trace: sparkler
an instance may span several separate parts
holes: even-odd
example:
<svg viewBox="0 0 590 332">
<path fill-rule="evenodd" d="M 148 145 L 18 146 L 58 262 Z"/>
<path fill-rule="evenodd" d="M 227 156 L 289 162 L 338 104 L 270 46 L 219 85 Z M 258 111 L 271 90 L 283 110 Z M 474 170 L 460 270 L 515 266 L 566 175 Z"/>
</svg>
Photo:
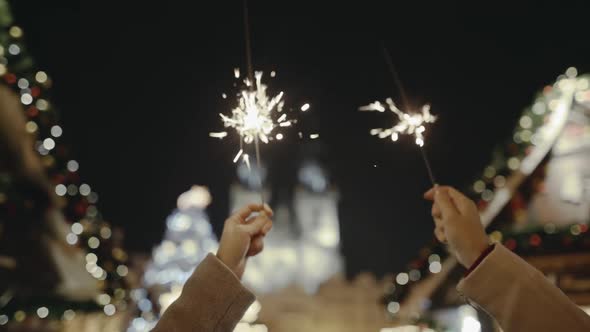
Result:
<svg viewBox="0 0 590 332">
<path fill-rule="evenodd" d="M 240 148 L 233 161 L 236 163 L 241 159 L 249 165 L 249 155 L 244 152 L 244 144 L 250 144 L 254 143 L 255 147 L 257 163 L 260 169 L 260 159 L 259 140 L 266 144 L 275 139 L 280 140 L 285 136 L 278 131 L 283 128 L 292 126 L 296 121 L 288 118 L 287 113 L 283 112 L 284 104 L 283 98 L 284 94 L 282 91 L 273 97 L 269 97 L 267 93 L 267 86 L 262 83 L 262 72 L 255 72 L 255 83 L 246 78 L 245 83 L 249 89 L 245 89 L 240 92 L 237 105 L 232 111 L 231 115 L 220 114 L 224 127 L 234 129 L 240 137 Z M 228 131 L 210 133 L 211 137 L 222 139 L 228 136 Z M 261 201 L 265 202 L 263 196 Z"/>
<path fill-rule="evenodd" d="M 232 111 L 231 115 L 219 114 L 225 128 L 233 128 L 240 138 L 239 150 L 233 160 L 236 164 L 240 159 L 250 168 L 250 155 L 244 151 L 244 144 L 248 145 L 254 143 L 257 167 L 261 171 L 261 163 L 259 141 L 267 144 L 274 140 L 282 140 L 285 136 L 278 131 L 283 128 L 292 126 L 297 121 L 289 118 L 284 110 L 283 91 L 271 98 L 267 93 L 267 86 L 262 83 L 263 72 L 254 72 L 252 62 L 248 6 L 248 0 L 244 0 L 244 25 L 246 58 L 248 75 L 244 82 L 246 86 L 238 95 L 237 105 Z M 210 132 L 210 137 L 222 139 L 228 136 L 227 130 L 220 132 Z M 261 203 L 265 203 L 263 183 L 262 177 L 259 173 Z M 306 103 L 299 108 L 303 113 L 310 109 L 310 105 Z M 235 79 L 240 79 L 240 69 L 236 67 L 234 74 Z M 270 76 L 275 78 L 276 72 L 272 71 Z M 222 94 L 223 99 L 227 98 L 227 94 Z"/>
<path fill-rule="evenodd" d="M 404 113 L 397 107 L 391 98 L 388 98 L 385 105 L 377 101 L 368 105 L 359 108 L 360 111 L 370 111 L 385 112 L 387 109 L 397 115 L 399 122 L 391 128 L 375 128 L 370 131 L 371 135 L 377 136 L 382 139 L 390 137 L 394 142 L 398 140 L 399 135 L 413 135 L 415 138 L 415 142 L 419 147 L 427 169 L 429 177 L 433 186 L 437 184 L 433 174 L 429 161 L 424 150 L 424 134 L 426 130 L 425 124 L 436 122 L 436 117 L 430 113 L 430 105 L 427 104 L 422 107 L 421 113 Z M 405 108 L 407 108 L 408 104 L 406 96 L 398 74 L 394 66 L 389 53 L 385 45 L 382 45 L 385 58 L 390 71 L 399 89 Z"/>
<path fill-rule="evenodd" d="M 395 104 L 391 98 L 388 98 L 385 105 L 377 101 L 368 105 L 359 108 L 360 111 L 372 111 L 383 112 L 389 110 L 398 116 L 399 122 L 390 128 L 375 128 L 370 131 L 371 135 L 377 136 L 382 139 L 390 137 L 392 141 L 397 141 L 400 135 L 413 135 L 415 138 L 415 142 L 420 148 L 431 180 L 433 185 L 436 183 L 430 165 L 423 149 L 424 141 L 424 133 L 426 130 L 425 124 L 436 122 L 436 117 L 430 113 L 430 105 L 427 104 L 422 107 L 422 112 L 411 114 L 402 112 Z"/>
<path fill-rule="evenodd" d="M 267 86 L 261 83 L 262 72 L 256 72 L 256 77 L 255 88 L 251 90 L 244 90 L 239 93 L 238 106 L 232 110 L 231 116 L 227 116 L 221 113 L 220 116 L 225 127 L 234 128 L 245 144 L 250 144 L 258 140 L 269 144 L 271 133 L 278 127 L 290 127 L 294 121 L 287 119 L 287 114 L 283 112 L 284 101 L 282 99 L 284 94 L 281 92 L 270 99 L 266 92 Z M 213 132 L 209 136 L 222 139 L 229 134 L 225 131 L 223 132 Z M 278 113 L 283 113 L 275 121 L 274 119 Z M 250 85 L 247 79 L 245 84 Z M 238 153 L 237 160 L 241 153 Z"/>
</svg>

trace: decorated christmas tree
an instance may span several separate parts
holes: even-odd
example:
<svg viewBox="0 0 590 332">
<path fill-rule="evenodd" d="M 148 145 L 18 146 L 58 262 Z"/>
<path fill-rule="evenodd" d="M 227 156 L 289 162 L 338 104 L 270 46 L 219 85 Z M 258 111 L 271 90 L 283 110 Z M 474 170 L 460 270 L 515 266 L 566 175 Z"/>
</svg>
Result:
<svg viewBox="0 0 590 332">
<path fill-rule="evenodd" d="M 14 25 L 8 4 L 5 0 L 0 0 L 0 110 L 1 124 L 0 133 L 2 161 L 0 168 L 0 272 L 2 279 L 0 287 L 0 325 L 11 329 L 31 329 L 47 327 L 58 330 L 83 329 L 85 322 L 92 324 L 98 331 L 118 328 L 119 320 L 108 318 L 127 308 L 127 256 L 122 247 L 122 235 L 105 222 L 97 207 L 98 196 L 79 174 L 80 166 L 63 142 L 64 130 L 60 125 L 58 113 L 51 102 L 50 91 L 52 80 L 46 72 L 37 69 L 24 41 L 24 31 L 18 26 Z M 100 313 L 93 320 L 86 313 Z"/>
<path fill-rule="evenodd" d="M 152 261 L 148 265 L 144 277 L 144 285 L 145 289 L 135 290 L 134 295 L 141 313 L 140 317 L 134 319 L 128 331 L 146 331 L 153 327 L 161 315 L 180 295 L 183 286 L 198 265 L 209 252 L 216 252 L 218 243 L 205 210 L 211 201 L 211 196 L 206 188 L 194 185 L 190 190 L 180 195 L 177 201 L 177 207 L 166 221 L 166 232 L 163 241 L 153 251 Z"/>
</svg>

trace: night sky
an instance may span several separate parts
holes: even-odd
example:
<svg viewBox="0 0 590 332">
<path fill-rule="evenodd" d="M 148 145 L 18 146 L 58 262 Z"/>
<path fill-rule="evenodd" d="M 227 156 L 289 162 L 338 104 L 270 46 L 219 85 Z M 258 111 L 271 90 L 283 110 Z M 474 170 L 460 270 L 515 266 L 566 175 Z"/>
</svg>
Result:
<svg viewBox="0 0 590 332">
<path fill-rule="evenodd" d="M 585 1 L 521 1 L 492 6 L 448 1 L 341 1 L 319 6 L 319 1 L 249 1 L 254 65 L 257 70 L 278 71 L 270 89 L 285 90 L 287 104 L 296 107 L 309 101 L 312 111 L 302 115 L 300 126 L 307 132 L 320 132 L 322 141 L 311 143 L 291 137 L 273 147 L 262 148 L 270 165 L 271 181 L 287 194 L 295 182 L 296 166 L 302 157 L 314 153 L 326 164 L 341 195 L 340 222 L 348 273 L 368 270 L 380 274 L 400 268 L 431 240 L 432 230 L 428 204 L 420 197 L 430 184 L 418 149 L 407 139 L 395 144 L 369 136 L 368 129 L 393 121 L 392 114 L 359 113 L 357 107 L 391 96 L 399 101 L 399 92 L 382 56 L 382 43 L 389 49 L 413 107 L 429 102 L 439 119 L 428 134 L 426 148 L 439 182 L 461 187 L 470 182 L 490 158 L 492 147 L 508 136 L 523 108 L 531 102 L 535 93 L 572 65 L 582 73 L 590 71 L 589 4 Z M 215 199 L 209 211 L 214 227 L 219 231 L 228 209 L 228 188 L 236 178 L 232 160 L 236 147 L 208 137 L 209 131 L 221 128 L 217 113 L 229 111 L 231 104 L 221 98 L 221 93 L 231 91 L 234 67 L 245 67 L 242 1 L 105 1 L 95 2 L 14 0 L 13 5 L 17 23 L 24 28 L 26 40 L 40 67 L 48 71 L 54 80 L 54 101 L 61 110 L 64 136 L 81 165 L 80 174 L 100 195 L 99 207 L 105 218 L 126 231 L 127 245 L 133 251 L 147 251 L 161 240 L 167 216 L 175 206 L 177 196 L 194 184 L 208 185 Z"/>
</svg>

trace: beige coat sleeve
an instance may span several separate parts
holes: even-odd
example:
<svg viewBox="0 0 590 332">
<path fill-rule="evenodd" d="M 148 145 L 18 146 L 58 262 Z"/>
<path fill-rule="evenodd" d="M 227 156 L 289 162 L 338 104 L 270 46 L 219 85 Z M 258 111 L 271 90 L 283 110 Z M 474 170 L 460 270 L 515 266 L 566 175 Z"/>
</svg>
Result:
<svg viewBox="0 0 590 332">
<path fill-rule="evenodd" d="M 457 289 L 463 295 L 494 317 L 505 332 L 546 332 L 564 331 L 575 332 L 590 331 L 590 317 L 579 308 L 563 293 L 555 286 L 548 281 L 544 275 L 502 245 L 496 244 L 494 249 L 488 255 L 471 273 L 458 284 Z"/>
<path fill-rule="evenodd" d="M 231 332 L 255 298 L 253 294 L 243 286 L 235 274 L 213 255 L 209 254 L 198 267 L 185 285 L 180 296 L 166 311 L 152 332 Z"/>
</svg>

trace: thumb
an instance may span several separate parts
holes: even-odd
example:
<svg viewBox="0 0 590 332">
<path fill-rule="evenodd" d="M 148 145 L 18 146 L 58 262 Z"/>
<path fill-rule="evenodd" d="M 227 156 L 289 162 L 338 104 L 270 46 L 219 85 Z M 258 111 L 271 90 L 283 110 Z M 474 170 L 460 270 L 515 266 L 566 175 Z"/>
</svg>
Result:
<svg viewBox="0 0 590 332">
<path fill-rule="evenodd" d="M 272 226 L 272 221 L 264 214 L 260 214 L 252 219 L 248 224 L 241 225 L 246 232 L 251 236 L 259 234 L 265 234 L 269 231 Z"/>
</svg>

